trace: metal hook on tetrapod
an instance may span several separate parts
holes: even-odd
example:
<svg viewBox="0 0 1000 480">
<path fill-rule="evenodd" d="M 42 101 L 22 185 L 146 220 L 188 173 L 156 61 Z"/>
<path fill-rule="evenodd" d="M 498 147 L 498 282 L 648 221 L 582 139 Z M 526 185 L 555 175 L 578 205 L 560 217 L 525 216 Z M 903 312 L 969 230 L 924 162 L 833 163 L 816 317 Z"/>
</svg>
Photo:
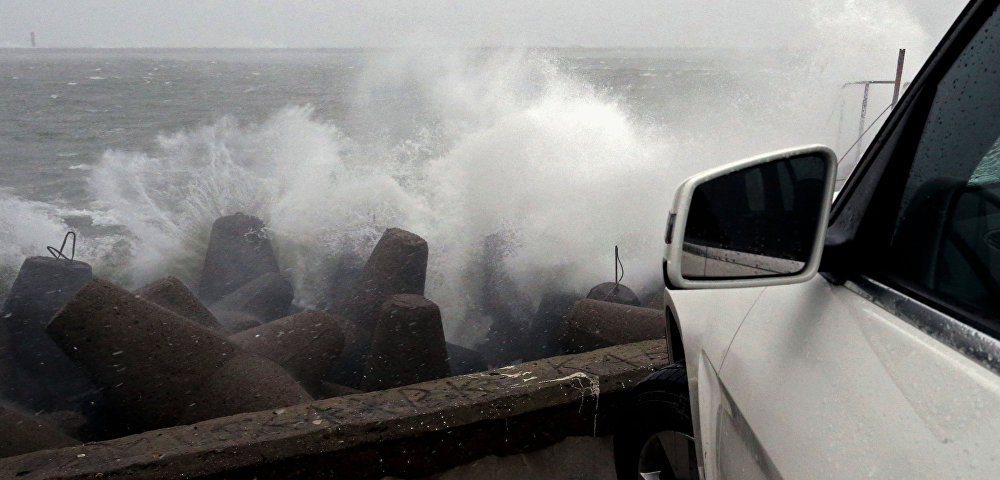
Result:
<svg viewBox="0 0 1000 480">
<path fill-rule="evenodd" d="M 624 266 L 620 259 L 619 254 L 619 249 L 617 245 L 615 247 L 615 286 L 616 291 L 620 283 L 624 278 L 625 273 L 624 270 Z M 620 275 L 618 274 L 620 269 Z"/>
<path fill-rule="evenodd" d="M 604 300 L 607 301 L 612 298 L 619 292 L 620 283 L 624 277 L 624 266 L 620 259 L 618 246 L 616 244 L 615 249 L 615 285 L 605 296 Z"/>
<path fill-rule="evenodd" d="M 75 249 L 77 236 L 75 232 L 69 230 L 64 237 L 61 247 L 58 250 L 51 246 L 46 247 L 49 252 L 54 258 L 58 259 L 60 258 L 72 261 L 75 259 Z M 70 236 L 72 236 L 71 254 L 68 258 L 64 253 L 65 248 Z"/>
</svg>

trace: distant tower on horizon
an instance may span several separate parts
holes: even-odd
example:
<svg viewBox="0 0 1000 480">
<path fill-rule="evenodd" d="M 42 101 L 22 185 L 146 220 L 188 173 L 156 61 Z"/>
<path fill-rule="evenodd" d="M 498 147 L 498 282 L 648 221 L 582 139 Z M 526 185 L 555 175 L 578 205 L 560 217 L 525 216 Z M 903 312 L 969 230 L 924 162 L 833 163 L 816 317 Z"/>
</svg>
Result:
<svg viewBox="0 0 1000 480">
<path fill-rule="evenodd" d="M 30 35 L 31 43 L 31 47 L 36 47 L 36 45 L 35 32 L 31 32 Z"/>
</svg>

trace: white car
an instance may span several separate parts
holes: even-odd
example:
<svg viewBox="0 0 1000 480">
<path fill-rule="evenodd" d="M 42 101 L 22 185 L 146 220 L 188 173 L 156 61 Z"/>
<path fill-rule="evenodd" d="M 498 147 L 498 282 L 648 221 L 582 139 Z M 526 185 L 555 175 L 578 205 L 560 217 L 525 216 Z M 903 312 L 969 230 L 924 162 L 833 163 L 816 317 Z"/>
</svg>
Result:
<svg viewBox="0 0 1000 480">
<path fill-rule="evenodd" d="M 812 146 L 756 157 L 692 177 L 678 189 L 667 233 L 664 266 L 672 350 L 680 362 L 640 383 L 618 423 L 614 442 L 619 478 L 752 478 L 1000 478 L 1000 17 L 997 0 L 971 1 L 918 75 L 831 206 L 836 160 L 829 148 Z"/>
</svg>

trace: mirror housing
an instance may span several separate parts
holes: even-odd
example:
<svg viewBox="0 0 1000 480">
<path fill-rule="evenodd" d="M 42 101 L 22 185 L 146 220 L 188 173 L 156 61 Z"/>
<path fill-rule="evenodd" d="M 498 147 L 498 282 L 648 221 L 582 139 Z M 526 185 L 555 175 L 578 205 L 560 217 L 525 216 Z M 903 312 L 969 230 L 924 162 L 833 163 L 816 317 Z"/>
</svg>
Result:
<svg viewBox="0 0 1000 480">
<path fill-rule="evenodd" d="M 665 285 L 672 289 L 736 288 L 800 283 L 809 280 L 817 273 L 822 252 L 833 194 L 837 164 L 836 156 L 831 149 L 819 144 L 778 151 L 728 164 L 688 178 L 678 188 L 668 223 L 664 261 Z"/>
</svg>

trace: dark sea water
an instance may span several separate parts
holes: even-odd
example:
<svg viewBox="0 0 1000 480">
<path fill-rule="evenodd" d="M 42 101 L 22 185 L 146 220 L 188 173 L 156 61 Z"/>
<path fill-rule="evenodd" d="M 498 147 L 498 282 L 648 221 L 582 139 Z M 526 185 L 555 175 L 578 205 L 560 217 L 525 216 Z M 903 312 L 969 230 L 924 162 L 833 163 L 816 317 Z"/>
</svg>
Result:
<svg viewBox="0 0 1000 480">
<path fill-rule="evenodd" d="M 57 245 L 69 228 L 81 233 L 77 257 L 93 264 L 97 273 L 131 288 L 170 273 L 190 282 L 197 277 L 212 220 L 242 210 L 267 221 L 286 272 L 296 285 L 296 302 L 304 307 L 323 303 L 319 261 L 345 252 L 363 258 L 385 228 L 399 226 L 426 237 L 431 249 L 427 296 L 443 307 L 448 336 L 462 344 L 481 334 L 485 325 L 468 320 L 477 301 L 476 261 L 484 238 L 498 234 L 507 241 L 505 268 L 535 302 L 550 287 L 578 291 L 613 278 L 612 251 L 618 244 L 630 276 L 624 280 L 638 290 L 657 287 L 663 229 L 674 186 L 688 174 L 726 161 L 800 143 L 850 144 L 854 103 L 804 55 L 786 52 L 591 49 L 427 51 L 373 50 L 0 50 L 0 264 L 8 284 L 24 256 L 44 254 L 46 245 Z"/>
</svg>

